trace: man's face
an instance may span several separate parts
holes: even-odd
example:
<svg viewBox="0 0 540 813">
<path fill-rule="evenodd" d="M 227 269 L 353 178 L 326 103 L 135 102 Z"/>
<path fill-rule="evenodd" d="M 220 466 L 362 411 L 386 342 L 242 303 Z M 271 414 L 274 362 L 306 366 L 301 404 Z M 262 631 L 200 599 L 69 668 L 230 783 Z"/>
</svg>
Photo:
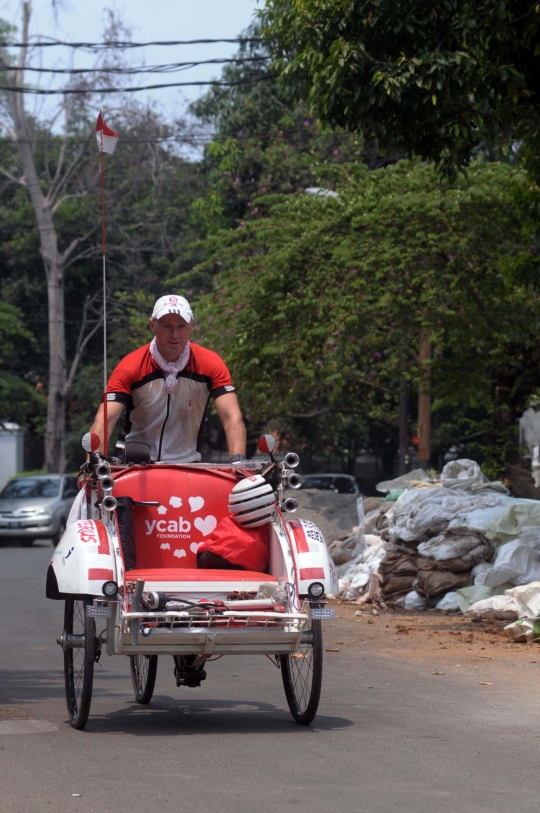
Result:
<svg viewBox="0 0 540 813">
<path fill-rule="evenodd" d="M 150 327 L 155 336 L 158 349 L 165 360 L 172 362 L 177 361 L 188 341 L 193 327 L 192 322 L 187 322 L 180 316 L 176 314 L 168 314 L 157 320 L 150 319 Z"/>
</svg>

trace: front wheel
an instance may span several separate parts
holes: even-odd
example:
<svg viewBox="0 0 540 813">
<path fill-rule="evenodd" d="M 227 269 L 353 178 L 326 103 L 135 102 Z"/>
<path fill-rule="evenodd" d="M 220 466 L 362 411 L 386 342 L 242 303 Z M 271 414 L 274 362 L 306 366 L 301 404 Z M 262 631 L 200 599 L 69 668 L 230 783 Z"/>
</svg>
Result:
<svg viewBox="0 0 540 813">
<path fill-rule="evenodd" d="M 303 640 L 295 653 L 280 656 L 282 678 L 288 705 L 292 715 L 296 722 L 302 725 L 309 725 L 315 717 L 319 703 L 321 690 L 323 657 L 322 644 L 322 629 L 320 620 L 310 620 L 303 633 Z"/>
<path fill-rule="evenodd" d="M 136 701 L 141 704 L 148 704 L 152 698 L 156 681 L 158 656 L 154 655 L 149 656 L 145 655 L 138 655 L 134 656 L 130 656 L 131 674 Z"/>
<path fill-rule="evenodd" d="M 66 522 L 64 518 L 62 518 L 59 523 L 58 528 L 56 532 L 52 537 L 53 547 L 57 547 L 62 538 L 63 535 L 66 529 Z"/>
<path fill-rule="evenodd" d="M 96 659 L 97 649 L 95 620 L 87 615 L 87 608 L 92 599 L 71 597 L 65 601 L 64 632 L 65 640 L 72 645 L 64 649 L 64 667 L 65 685 L 67 706 L 72 727 L 79 730 L 85 727 L 88 719 L 92 696 L 94 665 Z"/>
</svg>

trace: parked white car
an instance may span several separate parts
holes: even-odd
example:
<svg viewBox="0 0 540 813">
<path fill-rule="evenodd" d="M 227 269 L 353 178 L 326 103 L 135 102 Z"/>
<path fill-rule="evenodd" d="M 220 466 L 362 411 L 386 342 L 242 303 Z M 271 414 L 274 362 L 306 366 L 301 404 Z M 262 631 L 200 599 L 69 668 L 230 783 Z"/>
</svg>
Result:
<svg viewBox="0 0 540 813">
<path fill-rule="evenodd" d="M 22 546 L 30 547 L 35 539 L 52 539 L 54 545 L 57 545 L 66 528 L 66 521 L 73 501 L 78 492 L 77 479 L 74 475 L 41 474 L 16 476 L 7 483 L 0 495 L 0 541 L 19 541 Z"/>
</svg>

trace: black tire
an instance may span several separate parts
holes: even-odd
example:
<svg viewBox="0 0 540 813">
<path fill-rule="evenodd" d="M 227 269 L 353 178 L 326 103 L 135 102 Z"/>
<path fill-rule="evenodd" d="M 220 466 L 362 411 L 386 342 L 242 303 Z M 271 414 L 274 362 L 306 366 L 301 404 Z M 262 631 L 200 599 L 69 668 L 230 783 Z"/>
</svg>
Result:
<svg viewBox="0 0 540 813">
<path fill-rule="evenodd" d="M 152 698 L 155 686 L 157 672 L 158 656 L 154 655 L 149 656 L 143 655 L 130 656 L 131 673 L 136 702 L 143 704 L 148 704 Z"/>
<path fill-rule="evenodd" d="M 54 547 L 57 547 L 66 529 L 66 521 L 63 517 L 59 523 L 58 529 L 57 529 L 56 533 L 52 536 L 52 540 Z"/>
<path fill-rule="evenodd" d="M 300 644 L 299 648 L 295 653 L 280 656 L 282 678 L 288 705 L 292 715 L 296 722 L 301 725 L 309 725 L 316 716 L 320 698 L 322 682 L 323 652 L 322 647 L 322 629 L 320 620 L 311 620 L 305 629 L 304 633 L 311 633 L 311 642 Z"/>
<path fill-rule="evenodd" d="M 90 598 L 70 597 L 65 601 L 64 634 L 85 634 L 84 647 L 71 648 L 64 651 L 64 670 L 67 707 L 72 727 L 79 730 L 83 729 L 87 723 L 91 704 L 93 683 L 94 667 L 97 649 L 95 619 L 87 616 L 87 607 L 91 602 Z"/>
</svg>

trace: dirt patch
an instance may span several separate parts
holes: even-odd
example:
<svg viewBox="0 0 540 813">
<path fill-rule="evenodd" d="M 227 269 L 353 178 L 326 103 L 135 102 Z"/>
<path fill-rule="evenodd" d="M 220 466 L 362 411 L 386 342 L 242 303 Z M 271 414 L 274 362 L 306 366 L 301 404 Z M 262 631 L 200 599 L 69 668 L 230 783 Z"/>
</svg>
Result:
<svg viewBox="0 0 540 813">
<path fill-rule="evenodd" d="M 508 621 L 475 622 L 460 615 L 429 612 L 408 613 L 389 610 L 375 610 L 348 603 L 332 602 L 330 606 L 336 610 L 336 620 L 324 623 L 324 648 L 340 652 L 355 651 L 364 653 L 368 651 L 406 660 L 456 661 L 456 655 L 463 662 L 493 661 L 501 664 L 510 663 L 538 664 L 540 670 L 540 647 L 535 644 L 517 644 L 510 642 L 503 630 Z"/>
</svg>

